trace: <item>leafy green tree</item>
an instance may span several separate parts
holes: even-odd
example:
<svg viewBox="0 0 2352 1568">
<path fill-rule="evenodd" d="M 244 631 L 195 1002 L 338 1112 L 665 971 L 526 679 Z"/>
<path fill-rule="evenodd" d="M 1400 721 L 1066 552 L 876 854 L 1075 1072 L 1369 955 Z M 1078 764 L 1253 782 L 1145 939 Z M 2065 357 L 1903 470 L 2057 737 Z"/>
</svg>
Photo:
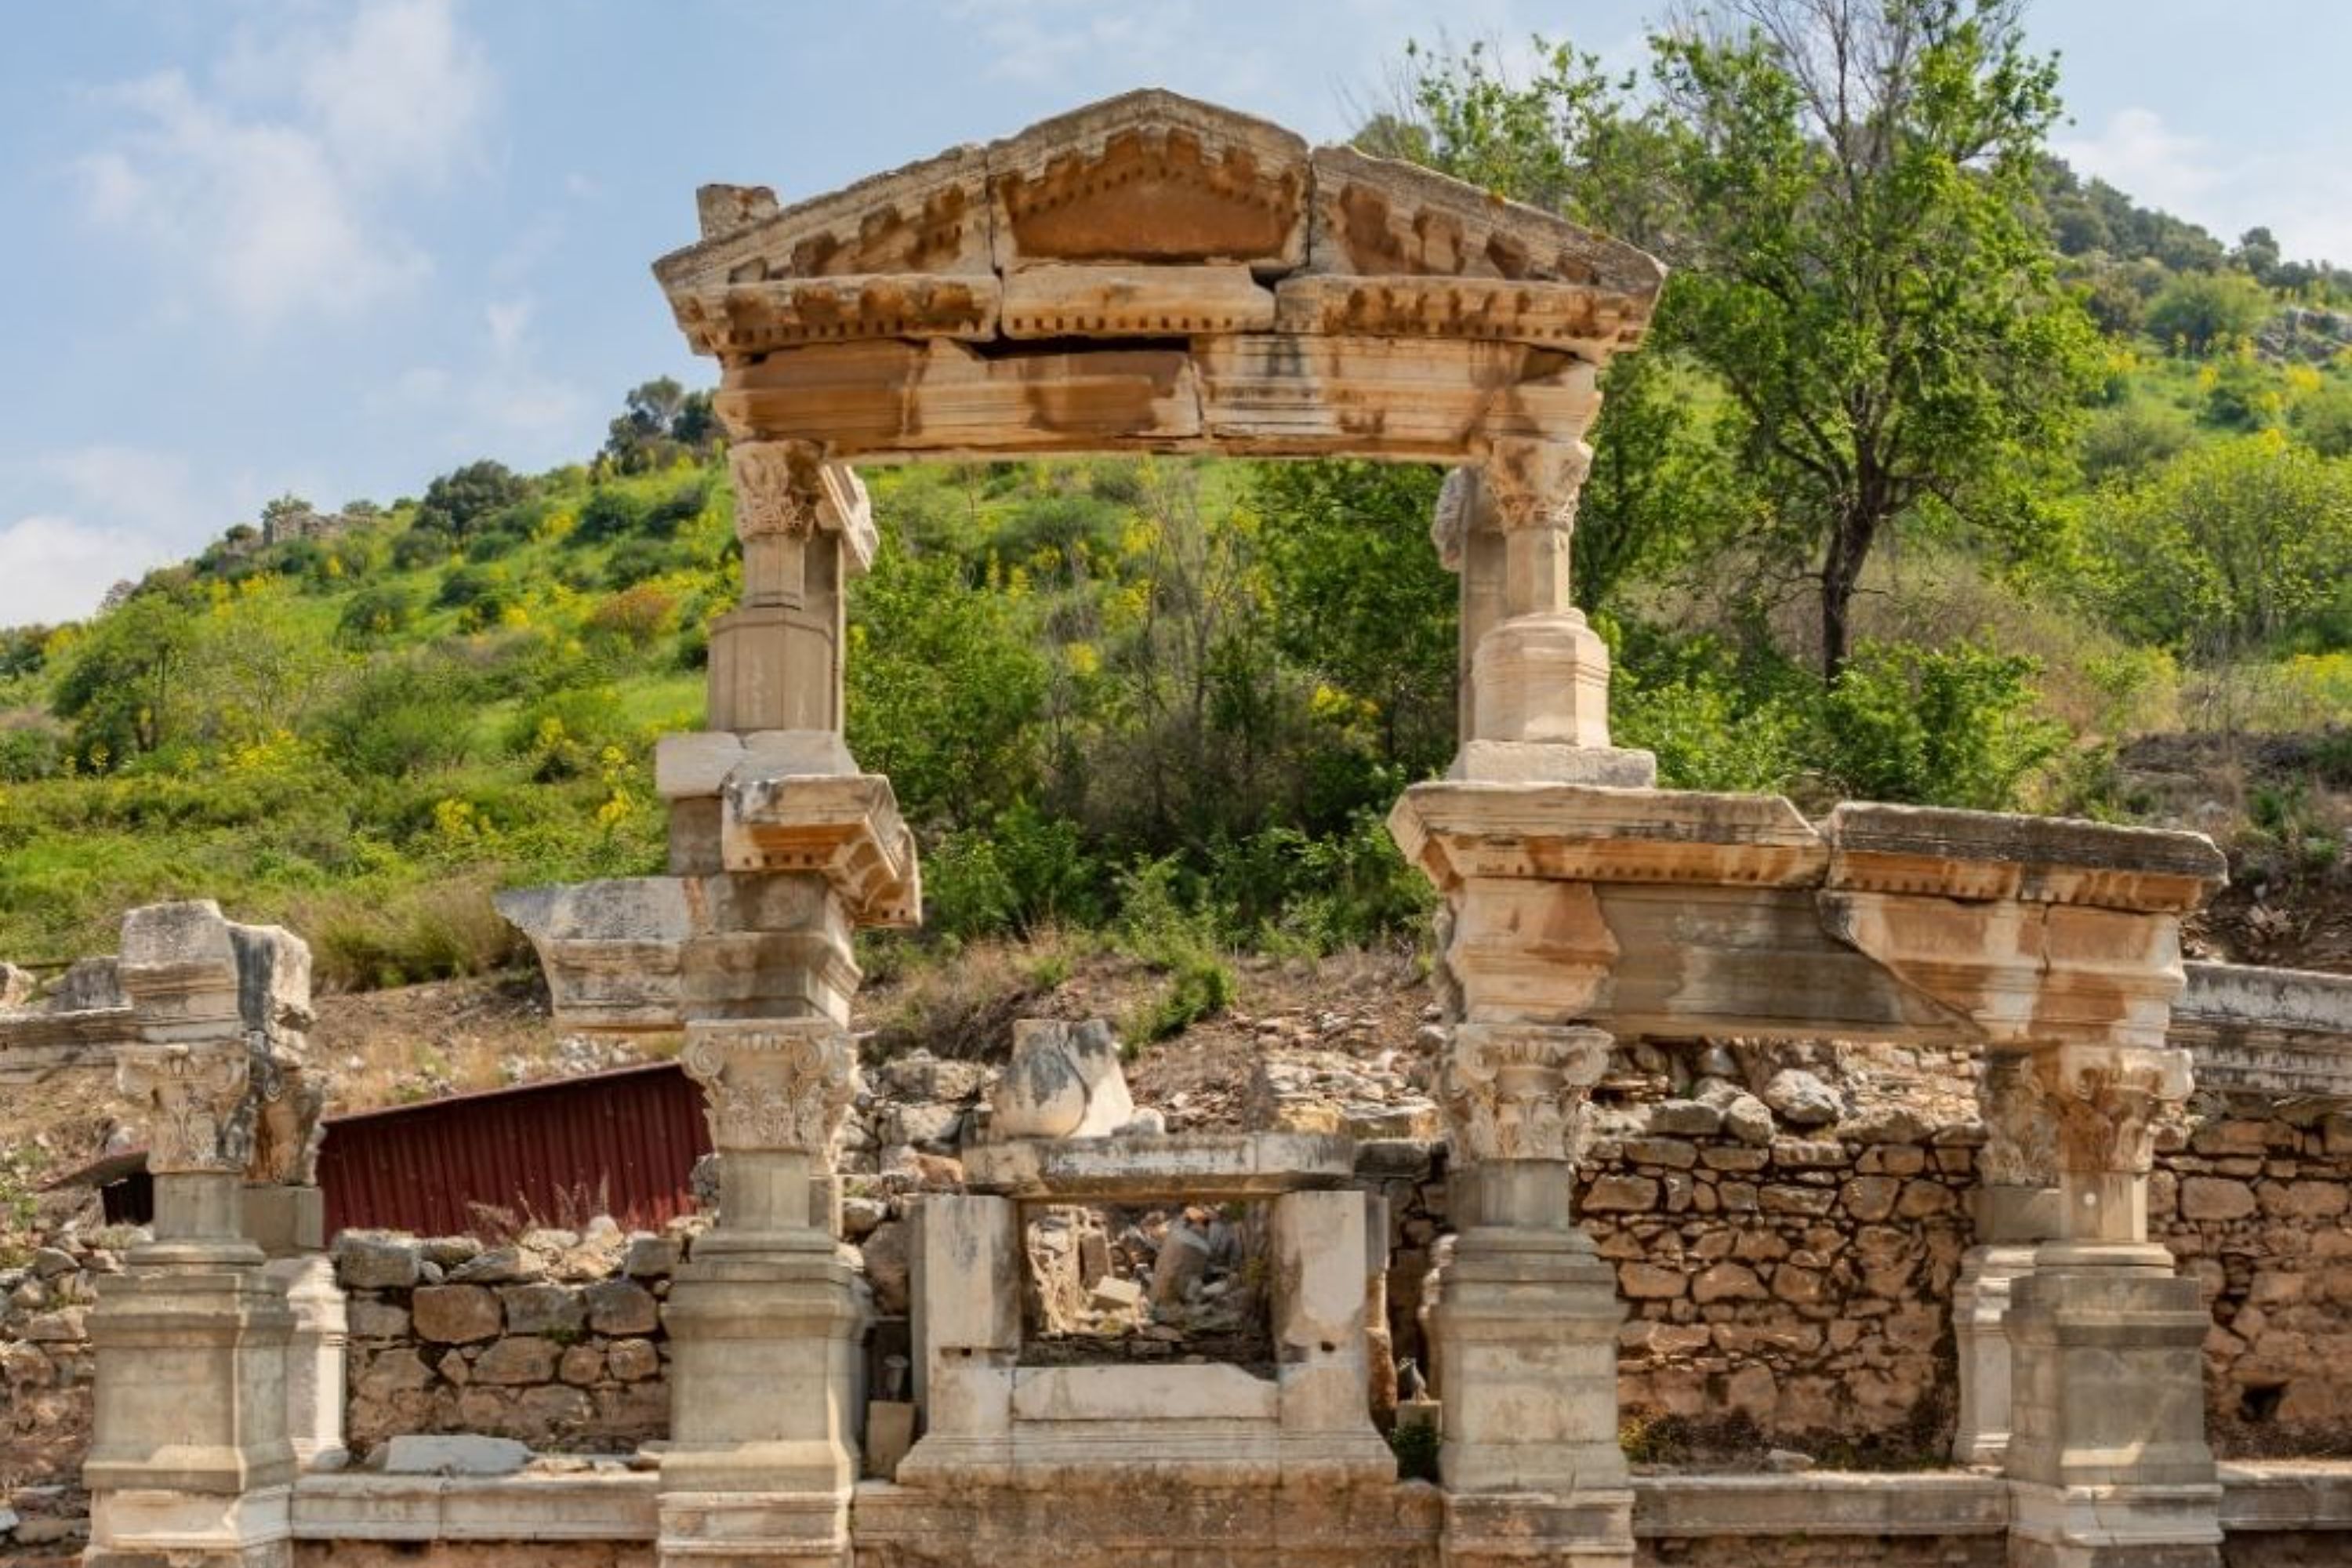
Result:
<svg viewBox="0 0 2352 1568">
<path fill-rule="evenodd" d="M 2083 434 L 2080 449 L 2084 476 L 2094 482 L 2137 477 L 2183 451 L 2196 437 L 2191 421 L 2173 406 L 2141 397 L 2093 415 Z"/>
<path fill-rule="evenodd" d="M 2088 376 L 2092 331 L 2080 308 L 2059 286 L 2034 206 L 2037 162 L 2058 108 L 2054 63 L 2028 55 L 2009 0 L 1895 0 L 1861 6 L 1838 0 L 1726 0 L 1701 27 L 1655 40 L 1658 76 L 1674 137 L 1674 172 L 1691 226 L 1679 283 L 1660 329 L 1714 372 L 1736 400 L 1745 423 L 1744 453 L 1764 493 L 1776 499 L 1778 542 L 1811 566 L 1819 593 L 1822 668 L 1832 678 L 1848 659 L 1853 597 L 1871 553 L 1898 525 L 1941 512 L 2029 543 L 2040 529 L 2029 499 L 2032 472 L 2065 447 Z"/>
<path fill-rule="evenodd" d="M 2345 592 L 2352 548 L 2352 463 L 2326 459 L 2272 431 L 2190 449 L 2143 484 L 2105 497 L 2090 510 L 2089 569 L 2093 592 L 2125 632 L 2210 663 L 2280 644 L 2310 628 Z"/>
<path fill-rule="evenodd" d="M 2145 317 L 2146 331 L 2159 343 L 2201 358 L 2254 332 L 2270 312 L 2270 297 L 2255 280 L 2238 273 L 2189 273 L 2176 278 L 2151 300 Z"/>
<path fill-rule="evenodd" d="M 462 540 L 484 526 L 497 513 L 525 500 L 530 492 L 529 483 L 495 460 L 483 459 L 432 480 L 417 510 L 413 528 L 445 534 Z"/>
<path fill-rule="evenodd" d="M 904 812 L 918 824 L 974 824 L 1036 792 L 1043 760 L 1038 724 L 1049 677 L 1045 662 L 1034 645 L 1023 595 L 997 584 L 971 585 L 951 556 L 916 557 L 890 539 L 853 593 L 846 665 L 848 742 L 864 767 L 889 774 Z"/>
<path fill-rule="evenodd" d="M 708 455 L 722 434 L 708 392 L 688 393 L 673 378 L 665 376 L 639 384 L 625 395 L 624 412 L 610 422 L 603 456 L 613 470 L 624 474 L 642 473 L 668 465 L 683 454 Z"/>
<path fill-rule="evenodd" d="M 1287 657 L 1376 707 L 1381 759 L 1417 777 L 1443 763 L 1454 747 L 1456 678 L 1456 583 L 1443 568 L 1428 537 L 1440 477 L 1425 466 L 1350 462 L 1265 464 L 1255 476 L 1255 495 L 1264 515 L 1264 538 L 1277 645 Z"/>
<path fill-rule="evenodd" d="M 159 748 L 176 734 L 177 701 L 190 658 L 198 645 L 199 628 L 193 614 L 163 594 L 136 594 L 97 619 L 71 647 L 52 695 L 53 712 L 72 723 L 75 752 L 94 766 L 112 767 Z"/>
</svg>

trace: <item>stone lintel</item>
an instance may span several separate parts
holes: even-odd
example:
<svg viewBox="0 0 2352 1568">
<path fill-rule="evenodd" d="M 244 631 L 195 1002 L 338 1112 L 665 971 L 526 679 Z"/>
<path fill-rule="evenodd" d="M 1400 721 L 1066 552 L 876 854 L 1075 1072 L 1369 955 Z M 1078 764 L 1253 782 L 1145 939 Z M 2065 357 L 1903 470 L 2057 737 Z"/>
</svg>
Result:
<svg viewBox="0 0 2352 1568">
<path fill-rule="evenodd" d="M 1826 856 L 1819 837 L 1790 804 L 1781 797 L 1557 784 L 1489 784 L 1447 782 L 1411 785 L 1390 816 L 1390 828 L 1408 859 L 1422 866 L 1442 889 L 1451 890 L 1470 878 L 1528 878 L 1613 883 L 1709 883 L 1759 887 L 1806 885 L 1819 881 Z"/>
<path fill-rule="evenodd" d="M 1353 1175 L 1353 1152 L 1349 1140 L 1338 1136 L 1296 1133 L 1215 1133 L 1021 1141 L 979 1145 L 965 1152 L 966 1180 L 972 1190 L 1028 1200 L 1067 1202 L 1172 1200 L 1215 1202 L 1277 1196 L 1283 1193 L 1342 1185 Z"/>
<path fill-rule="evenodd" d="M 2170 1042 L 2192 1049 L 2199 1086 L 2226 1091 L 2279 1096 L 2298 1094 L 2352 1100 L 2352 976 L 2242 965 L 2190 962 L 2185 964 L 2186 988 L 2172 1006 Z"/>
<path fill-rule="evenodd" d="M 2210 838 L 2202 834 L 2018 815 L 1847 802 L 1834 808 L 1822 826 L 1832 854 L 1825 885 L 1832 889 L 1925 894 L 1967 900 L 2011 899 L 2029 902 L 2084 905 L 2147 913 L 2187 914 L 2226 882 L 2226 863 Z"/>
</svg>

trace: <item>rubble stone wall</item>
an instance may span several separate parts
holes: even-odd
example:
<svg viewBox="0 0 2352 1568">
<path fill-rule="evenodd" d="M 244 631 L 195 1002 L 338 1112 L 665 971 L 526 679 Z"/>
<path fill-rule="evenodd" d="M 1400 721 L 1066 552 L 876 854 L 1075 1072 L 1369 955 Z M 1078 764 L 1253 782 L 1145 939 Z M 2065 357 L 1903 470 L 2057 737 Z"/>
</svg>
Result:
<svg viewBox="0 0 2352 1568">
<path fill-rule="evenodd" d="M 1984 1135 L 1973 1102 L 1975 1063 L 1969 1053 L 1871 1047 L 1716 1047 L 1626 1051 L 1591 1110 L 1577 1194 L 1584 1226 L 1616 1268 L 1629 1316 L 1621 1334 L 1621 1409 L 1637 1458 L 1674 1458 L 1679 1440 L 1739 1434 L 1806 1451 L 1823 1462 L 1935 1463 L 1948 1450 L 1958 1398 L 1950 1300 L 1962 1253 L 1974 1242 L 1975 1155 Z M 2149 1196 L 2151 1230 L 2201 1283 L 2216 1321 L 2206 1360 L 2210 1428 L 2222 1457 L 2352 1456 L 2352 1116 L 2321 1103 L 2199 1095 L 2183 1120 L 2159 1128 Z"/>
<path fill-rule="evenodd" d="M 668 1351 L 659 1312 L 681 1250 L 675 1236 L 624 1237 L 607 1219 L 583 1234 L 533 1230 L 513 1245 L 489 1247 L 465 1237 L 425 1240 L 349 1232 L 336 1243 L 337 1273 L 349 1297 L 347 1442 L 360 1457 L 395 1435 L 467 1433 L 513 1438 L 542 1451 L 627 1452 L 668 1432 Z"/>
<path fill-rule="evenodd" d="M 2166 1141 L 2149 1194 L 2151 1231 L 2173 1251 L 2184 1272 L 2200 1280 L 2215 1319 L 2205 1347 L 2210 1427 L 2221 1452 L 2256 1456 L 2352 1457 L 2352 1116 L 2216 1100 L 2193 1126 Z"/>
<path fill-rule="evenodd" d="M 74 1487 L 89 1440 L 94 1362 L 86 1325 L 98 1276 L 121 1268 L 112 1235 L 84 1238 L 67 1236 L 0 1269 L 0 1490 L 40 1489 Z M 15 1543 L 26 1548 L 41 1543 L 40 1510 L 20 1505 Z"/>
</svg>

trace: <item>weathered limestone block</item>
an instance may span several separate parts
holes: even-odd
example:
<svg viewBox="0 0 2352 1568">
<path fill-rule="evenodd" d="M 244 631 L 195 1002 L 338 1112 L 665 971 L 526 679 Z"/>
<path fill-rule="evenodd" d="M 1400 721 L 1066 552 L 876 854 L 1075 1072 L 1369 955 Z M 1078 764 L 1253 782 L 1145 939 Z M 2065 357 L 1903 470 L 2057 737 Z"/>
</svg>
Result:
<svg viewBox="0 0 2352 1568">
<path fill-rule="evenodd" d="M 1137 1110 L 1121 1068 L 1118 1042 L 1109 1024 L 1100 1019 L 1074 1024 L 1057 1020 L 1026 1019 L 1016 1022 L 1013 1057 L 991 1094 L 991 1133 L 1001 1138 L 1096 1138 L 1113 1134 L 1134 1119 Z"/>
</svg>

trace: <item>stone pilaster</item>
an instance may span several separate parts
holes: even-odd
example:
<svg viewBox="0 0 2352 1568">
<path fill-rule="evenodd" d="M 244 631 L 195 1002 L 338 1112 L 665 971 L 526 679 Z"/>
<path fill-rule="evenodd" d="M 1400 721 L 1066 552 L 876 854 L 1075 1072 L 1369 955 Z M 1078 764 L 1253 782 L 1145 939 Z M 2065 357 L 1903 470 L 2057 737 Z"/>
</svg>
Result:
<svg viewBox="0 0 2352 1568">
<path fill-rule="evenodd" d="M 828 1153 L 856 1089 L 856 1052 L 845 1029 L 827 1017 L 689 1021 L 682 1066 L 704 1089 L 721 1173 L 720 1217 L 677 1271 L 665 1315 L 673 1350 L 671 1445 L 661 1458 L 660 1549 L 664 1563 L 833 1566 L 848 1563 L 848 1500 L 858 1469 L 854 1415 L 858 1343 L 866 1323 L 855 1271 L 836 1241 Z"/>
<path fill-rule="evenodd" d="M 1974 1244 L 1964 1255 L 1952 1298 L 1959 1391 L 1953 1458 L 1959 1464 L 1999 1466 L 2005 1458 L 2009 1442 L 2012 1383 L 2007 1317 L 2015 1284 L 2032 1273 L 2036 1247 L 2057 1234 L 2058 1206 L 2055 1131 L 2028 1056 L 1996 1051 L 1983 1058 L 1977 1091 L 1988 1139 L 1979 1153 Z"/>
<path fill-rule="evenodd" d="M 1462 1566 L 1527 1560 L 1617 1566 L 1631 1563 L 1631 1485 L 1617 1435 L 1616 1333 L 1622 1316 L 1613 1271 L 1574 1222 L 1571 1207 L 1574 1129 L 1582 1100 L 1605 1069 L 1612 1041 L 1599 1029 L 1538 1024 L 1471 1022 L 1455 1025 L 1441 1075 L 1454 1163 L 1451 1198 L 1460 1229 L 1431 1315 L 1442 1408 L 1441 1478 L 1447 1492 L 1445 1562 Z"/>
<path fill-rule="evenodd" d="M 297 1458 L 287 1432 L 287 1350 L 295 1322 L 282 1287 L 265 1274 L 263 1251 L 244 1235 L 246 1180 L 263 1107 L 255 1063 L 270 1064 L 263 1037 L 246 1031 L 236 931 L 208 901 L 138 909 L 125 920 L 120 973 L 133 1016 L 133 1037 L 118 1048 L 118 1087 L 145 1122 L 155 1191 L 154 1240 L 131 1252 L 125 1273 L 104 1280 L 89 1328 L 97 1362 L 92 1444 L 83 1474 L 93 1495 L 89 1563 L 126 1565 L 169 1559 L 188 1568 L 276 1568 L 290 1560 L 290 1496 Z"/>
<path fill-rule="evenodd" d="M 845 581 L 870 563 L 876 537 L 864 487 L 845 466 L 824 463 L 816 448 L 797 442 L 739 442 L 730 451 L 738 533 L 743 544 L 743 598 L 740 606 L 715 622 L 710 638 L 709 721 L 714 731 L 838 732 L 842 727 Z"/>
<path fill-rule="evenodd" d="M 1591 449 L 1581 442 L 1500 439 L 1486 442 L 1480 468 L 1450 476 L 1433 531 L 1447 565 L 1462 574 L 1463 743 L 1452 776 L 1470 782 L 1567 782 L 1647 787 L 1654 782 L 1654 763 L 1648 753 L 1612 748 L 1608 727 L 1609 653 L 1572 601 L 1572 538 L 1579 493 L 1591 464 Z"/>
<path fill-rule="evenodd" d="M 2201 1346 L 2210 1322 L 2195 1281 L 2177 1277 L 2168 1250 L 2147 1238 L 2146 1195 L 2155 1117 L 2186 1099 L 2190 1084 L 2187 1052 L 2169 1047 L 2068 1043 L 2036 1051 L 2032 1070 L 2055 1126 L 2060 1181 L 2059 1237 L 2038 1247 L 2032 1274 L 2015 1285 L 2007 1325 L 2013 1348 L 2013 1427 L 2006 1466 L 2016 1493 L 2011 1560 L 2021 1568 L 2208 1568 L 2220 1561 L 2219 1489 L 2213 1458 L 2204 1437 Z"/>
</svg>

